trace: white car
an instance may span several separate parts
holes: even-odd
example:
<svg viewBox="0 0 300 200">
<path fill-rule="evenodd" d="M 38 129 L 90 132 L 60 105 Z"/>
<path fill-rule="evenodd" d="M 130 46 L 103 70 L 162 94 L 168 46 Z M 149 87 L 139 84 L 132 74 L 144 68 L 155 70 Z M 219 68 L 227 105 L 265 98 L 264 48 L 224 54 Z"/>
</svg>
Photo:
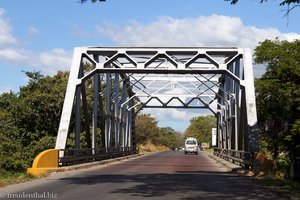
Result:
<svg viewBox="0 0 300 200">
<path fill-rule="evenodd" d="M 195 153 L 197 156 L 198 152 L 198 144 L 197 139 L 192 137 L 188 137 L 185 142 L 185 154 L 190 153 Z"/>
</svg>

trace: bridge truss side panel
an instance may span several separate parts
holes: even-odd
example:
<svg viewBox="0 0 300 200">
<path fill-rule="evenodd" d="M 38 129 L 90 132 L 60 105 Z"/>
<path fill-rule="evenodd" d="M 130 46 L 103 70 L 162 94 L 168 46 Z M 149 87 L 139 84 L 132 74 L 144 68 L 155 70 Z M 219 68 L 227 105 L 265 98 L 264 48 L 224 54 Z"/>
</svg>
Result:
<svg viewBox="0 0 300 200">
<path fill-rule="evenodd" d="M 100 148 L 122 148 L 129 147 L 133 143 L 132 138 L 132 117 L 133 109 L 129 109 L 133 104 L 133 98 L 130 98 L 130 90 L 128 82 L 128 78 L 122 79 L 122 74 L 118 73 L 99 73 L 95 72 L 96 64 L 99 60 L 97 56 L 91 57 L 86 54 L 87 48 L 75 48 L 66 92 L 60 124 L 55 147 L 57 149 L 75 148 L 76 149 L 86 148 L 91 149 L 93 153 Z M 74 144 L 67 144 L 70 137 L 74 137 Z M 60 151 L 60 157 L 63 157 L 63 151 Z M 122 90 L 120 93 L 120 87 Z"/>
</svg>

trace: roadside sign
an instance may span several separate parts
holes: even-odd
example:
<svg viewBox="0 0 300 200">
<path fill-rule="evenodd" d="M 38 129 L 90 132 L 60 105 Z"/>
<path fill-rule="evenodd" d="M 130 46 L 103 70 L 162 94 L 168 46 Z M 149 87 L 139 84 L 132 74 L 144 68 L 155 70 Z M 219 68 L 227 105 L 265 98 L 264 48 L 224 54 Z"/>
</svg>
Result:
<svg viewBox="0 0 300 200">
<path fill-rule="evenodd" d="M 212 146 L 216 146 L 217 134 L 217 129 L 216 128 L 212 128 Z"/>
</svg>

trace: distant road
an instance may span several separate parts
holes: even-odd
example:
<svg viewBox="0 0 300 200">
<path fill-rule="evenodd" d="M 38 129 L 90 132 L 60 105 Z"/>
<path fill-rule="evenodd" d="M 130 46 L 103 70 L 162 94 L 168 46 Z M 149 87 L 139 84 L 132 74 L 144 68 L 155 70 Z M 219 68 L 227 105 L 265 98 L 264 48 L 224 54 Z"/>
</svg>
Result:
<svg viewBox="0 0 300 200">
<path fill-rule="evenodd" d="M 0 188 L 0 199 L 7 199 L 8 194 L 11 198 L 9 199 L 27 199 L 33 199 L 34 195 L 43 199 L 87 200 L 91 199 L 108 200 L 138 200 L 142 199 L 169 200 L 176 200 L 223 199 L 245 199 L 249 200 L 260 199 L 269 199 L 276 200 L 281 198 L 276 194 L 255 184 L 251 178 L 238 176 L 227 172 L 226 169 L 209 158 L 205 152 L 198 155 L 186 155 L 181 151 L 161 152 L 102 166 L 81 170 L 53 174 L 46 178 L 11 186 L 4 188 Z M 33 198 L 28 198 L 31 194 Z"/>
</svg>

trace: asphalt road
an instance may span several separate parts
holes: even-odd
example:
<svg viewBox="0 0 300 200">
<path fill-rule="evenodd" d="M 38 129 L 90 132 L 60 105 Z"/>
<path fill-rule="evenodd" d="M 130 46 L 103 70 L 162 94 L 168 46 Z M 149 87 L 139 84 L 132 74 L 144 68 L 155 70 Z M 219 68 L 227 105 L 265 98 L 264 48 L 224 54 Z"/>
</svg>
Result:
<svg viewBox="0 0 300 200">
<path fill-rule="evenodd" d="M 162 152 L 139 157 L 103 166 L 99 166 L 88 169 L 50 174 L 49 177 L 25 183 L 9 186 L 4 188 L 0 188 L 0 199 L 65 199 L 80 200 L 84 199 L 117 200 L 153 199 L 166 200 L 174 200 L 179 199 L 183 200 L 216 199 L 252 199 L 270 199 L 274 200 L 283 199 L 275 193 L 259 186 L 255 184 L 252 178 L 240 176 L 229 173 L 227 169 L 210 158 L 204 152 L 197 155 L 184 155 L 183 151 L 174 152 Z"/>
</svg>

